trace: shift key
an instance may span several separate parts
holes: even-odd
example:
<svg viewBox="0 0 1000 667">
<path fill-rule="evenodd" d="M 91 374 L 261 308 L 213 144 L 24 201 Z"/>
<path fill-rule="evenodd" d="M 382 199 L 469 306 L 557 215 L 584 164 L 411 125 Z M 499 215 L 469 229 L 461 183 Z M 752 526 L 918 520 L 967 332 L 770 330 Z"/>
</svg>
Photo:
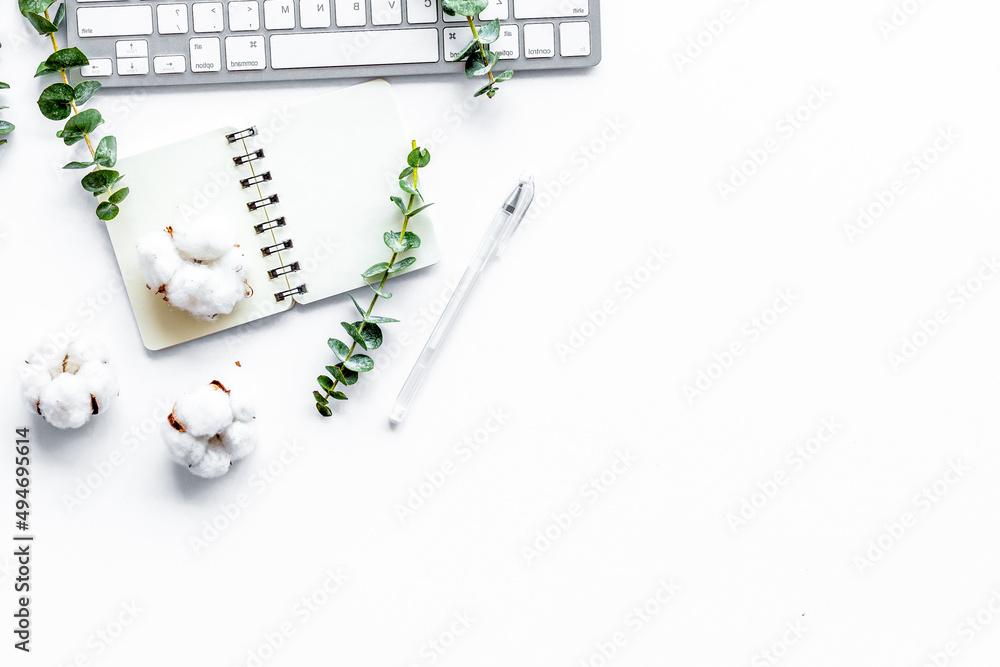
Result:
<svg viewBox="0 0 1000 667">
<path fill-rule="evenodd" d="M 101 37 L 116 36 L 149 35 L 153 33 L 152 7 L 148 5 L 132 5 L 128 6 L 94 7 L 78 8 L 77 13 L 78 33 L 79 37 Z"/>
</svg>

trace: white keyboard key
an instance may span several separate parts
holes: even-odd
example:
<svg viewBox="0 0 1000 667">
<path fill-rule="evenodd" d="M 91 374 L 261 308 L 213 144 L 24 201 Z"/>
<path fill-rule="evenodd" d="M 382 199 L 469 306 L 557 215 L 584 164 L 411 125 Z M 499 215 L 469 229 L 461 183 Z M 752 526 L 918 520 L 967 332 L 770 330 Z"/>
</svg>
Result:
<svg viewBox="0 0 1000 667">
<path fill-rule="evenodd" d="M 184 73 L 186 70 L 186 58 L 180 54 L 173 56 L 160 56 L 154 57 L 153 62 L 154 73 L 159 74 L 165 74 Z"/>
<path fill-rule="evenodd" d="M 264 5 L 264 16 L 265 28 L 269 30 L 293 29 L 295 27 L 294 8 L 293 0 L 265 0 Z"/>
<path fill-rule="evenodd" d="M 191 70 L 194 72 L 216 72 L 221 70 L 221 43 L 219 38 L 215 37 L 207 38 L 192 38 L 190 41 L 190 48 Z"/>
<path fill-rule="evenodd" d="M 144 75 L 149 73 L 149 63 L 148 58 L 118 58 L 117 65 L 118 74 L 122 76 L 131 75 Z"/>
<path fill-rule="evenodd" d="M 438 14 L 437 0 L 407 0 L 407 21 L 411 24 L 417 24 L 436 23 Z"/>
<path fill-rule="evenodd" d="M 439 60 L 438 30 L 432 28 L 423 29 L 325 32 L 289 34 L 278 34 L 270 36 L 271 68 L 279 69 L 342 66 L 378 65 L 394 63 L 433 63 Z"/>
<path fill-rule="evenodd" d="M 81 67 L 80 74 L 85 77 L 104 77 L 112 75 L 112 59 L 90 59 L 89 65 Z"/>
<path fill-rule="evenodd" d="M 223 20 L 223 4 L 215 2 L 193 3 L 192 10 L 194 32 L 199 33 L 205 33 L 220 32 L 224 29 Z"/>
<path fill-rule="evenodd" d="M 520 57 L 519 33 L 519 26 L 515 24 L 510 25 L 501 25 L 500 35 L 496 42 L 490 45 L 491 50 L 497 53 L 500 60 L 512 60 Z"/>
<path fill-rule="evenodd" d="M 228 6 L 229 20 L 229 27 L 231 31 L 256 31 L 260 29 L 260 24 L 259 3 L 255 0 L 248 1 L 237 1 L 229 2 Z"/>
<path fill-rule="evenodd" d="M 336 0 L 336 22 L 338 27 L 362 27 L 366 25 L 367 21 L 365 5 L 365 0 Z"/>
<path fill-rule="evenodd" d="M 444 54 L 446 60 L 450 62 L 454 62 L 459 54 L 472 40 L 472 31 L 470 27 L 466 26 L 446 27 L 443 32 Z"/>
<path fill-rule="evenodd" d="M 514 0 L 514 14 L 517 19 L 559 18 L 589 16 L 589 0 Z"/>
<path fill-rule="evenodd" d="M 94 7 L 77 8 L 78 36 L 83 37 L 96 37 L 142 35 L 149 35 L 153 33 L 152 16 L 152 7 L 148 5 L 130 5 L 126 6 Z"/>
<path fill-rule="evenodd" d="M 590 24 L 587 22 L 570 22 L 560 24 L 560 55 L 564 57 L 574 57 L 587 56 L 591 55 Z"/>
<path fill-rule="evenodd" d="M 510 0 L 490 0 L 490 4 L 480 15 L 480 19 L 484 21 L 488 21 L 494 19 L 505 20 L 509 20 L 509 4 Z"/>
<path fill-rule="evenodd" d="M 163 4 L 157 6 L 157 30 L 159 34 L 183 34 L 188 32 L 188 27 L 187 6 L 184 4 Z"/>
<path fill-rule="evenodd" d="M 330 5 L 328 0 L 300 0 L 300 24 L 302 28 L 327 28 L 331 26 Z"/>
<path fill-rule="evenodd" d="M 402 22 L 402 2 L 405 0 L 372 0 L 372 25 L 400 25 Z"/>
<path fill-rule="evenodd" d="M 554 36 L 554 25 L 550 23 L 542 24 L 528 24 L 524 25 L 524 47 L 526 58 L 549 58 L 554 57 L 555 53 Z"/>
<path fill-rule="evenodd" d="M 232 36 L 226 37 L 226 64 L 228 71 L 263 70 L 266 64 L 265 60 L 264 37 L 259 35 L 251 35 L 249 36 Z"/>
<path fill-rule="evenodd" d="M 116 42 L 116 58 L 148 57 L 148 42 L 145 40 L 120 40 Z"/>
</svg>

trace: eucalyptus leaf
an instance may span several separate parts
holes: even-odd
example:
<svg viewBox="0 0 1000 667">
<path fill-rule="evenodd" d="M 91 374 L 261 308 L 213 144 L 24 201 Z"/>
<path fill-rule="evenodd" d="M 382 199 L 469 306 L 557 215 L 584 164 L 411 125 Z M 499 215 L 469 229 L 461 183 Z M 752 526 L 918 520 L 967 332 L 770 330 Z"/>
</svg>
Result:
<svg viewBox="0 0 1000 667">
<path fill-rule="evenodd" d="M 328 403 L 328 399 L 317 391 L 313 391 L 314 398 L 318 404 L 326 405 Z"/>
<path fill-rule="evenodd" d="M 499 19 L 494 19 L 480 26 L 479 31 L 479 41 L 484 44 L 490 44 L 496 41 L 500 35 L 500 23 Z"/>
<path fill-rule="evenodd" d="M 115 218 L 120 211 L 120 208 L 116 205 L 106 201 L 99 204 L 96 210 L 96 214 L 98 218 L 104 221 L 109 221 Z"/>
<path fill-rule="evenodd" d="M 379 289 L 375 284 L 367 284 L 379 297 L 386 299 L 392 298 L 392 294 L 388 292 L 384 292 Z"/>
<path fill-rule="evenodd" d="M 455 61 L 459 61 L 465 59 L 470 53 L 474 49 L 478 48 L 479 42 L 475 40 L 471 40 L 454 58 Z"/>
<path fill-rule="evenodd" d="M 62 169 L 81 169 L 88 168 L 94 166 L 95 162 L 84 162 L 74 161 L 66 164 Z"/>
<path fill-rule="evenodd" d="M 364 321 L 374 324 L 396 323 L 400 321 L 399 320 L 391 318 L 376 316 L 370 316 Z"/>
<path fill-rule="evenodd" d="M 348 346 L 339 340 L 334 338 L 328 339 L 328 345 L 342 363 L 350 354 Z"/>
<path fill-rule="evenodd" d="M 400 209 L 401 213 L 406 214 L 406 205 L 400 197 L 396 196 L 391 196 L 390 198 L 396 206 Z"/>
<path fill-rule="evenodd" d="M 124 187 L 111 194 L 109 200 L 111 203 L 118 204 L 125 200 L 129 193 L 129 187 Z"/>
<path fill-rule="evenodd" d="M 420 207 L 411 211 L 406 212 L 406 217 L 413 217 L 434 204 L 430 203 Z"/>
<path fill-rule="evenodd" d="M 316 405 L 317 409 L 322 416 L 327 417 L 332 416 L 332 411 L 328 405 L 319 403 L 317 401 Z"/>
<path fill-rule="evenodd" d="M 41 14 L 32 12 L 29 12 L 23 15 L 28 20 L 39 35 L 47 35 L 55 33 L 59 28 Z"/>
<path fill-rule="evenodd" d="M 0 134 L 8 134 L 15 129 L 15 125 L 7 121 L 0 120 Z"/>
<path fill-rule="evenodd" d="M 442 7 L 447 14 L 450 11 L 449 15 L 455 15 L 472 16 L 477 15 L 484 11 L 489 5 L 489 0 L 441 0 Z"/>
<path fill-rule="evenodd" d="M 54 0 L 18 0 L 18 9 L 23 16 L 27 13 L 35 13 L 42 14 L 52 5 Z"/>
<path fill-rule="evenodd" d="M 57 28 L 60 27 L 66 16 L 66 5 L 64 1 L 59 6 L 56 13 L 53 23 Z"/>
<path fill-rule="evenodd" d="M 491 51 L 486 51 L 486 60 L 481 52 L 476 51 L 467 59 L 465 71 L 468 78 L 472 78 L 484 75 L 491 71 L 493 67 L 498 62 L 498 54 Z"/>
<path fill-rule="evenodd" d="M 61 137 L 68 146 L 78 142 L 104 122 L 99 112 L 95 109 L 87 109 L 69 118 L 64 127 L 57 135 Z"/>
<path fill-rule="evenodd" d="M 401 260 L 395 263 L 387 272 L 391 275 L 395 274 L 404 270 L 413 264 L 417 261 L 415 257 L 409 257 Z"/>
<path fill-rule="evenodd" d="M 410 152 L 407 157 L 407 162 L 410 167 L 417 168 L 427 167 L 430 162 L 431 158 L 429 151 L 418 147 Z"/>
<path fill-rule="evenodd" d="M 344 361 L 345 368 L 359 373 L 370 372 L 375 366 L 373 359 L 366 355 L 355 354 L 348 359 Z"/>
<path fill-rule="evenodd" d="M 325 392 L 329 392 L 333 389 L 334 383 L 333 379 L 328 376 L 324 375 L 320 375 L 317 379 L 320 386 Z"/>
<path fill-rule="evenodd" d="M 362 334 L 355 325 L 347 322 L 341 322 L 342 327 L 346 330 L 349 335 L 357 344 L 361 345 L 363 349 L 367 350 L 369 349 L 366 341 Z"/>
<path fill-rule="evenodd" d="M 388 270 L 389 266 L 388 262 L 380 262 L 366 269 L 361 275 L 366 279 L 382 275 L 384 273 Z"/>
<path fill-rule="evenodd" d="M 343 384 L 349 384 L 347 378 L 344 373 L 340 366 L 325 366 L 326 370 L 332 375 L 334 379 Z"/>
<path fill-rule="evenodd" d="M 478 97 L 496 90 L 493 82 L 491 82 L 483 87 L 474 94 L 474 97 Z"/>
<path fill-rule="evenodd" d="M 121 175 L 117 171 L 109 169 L 97 169 L 84 176 L 81 182 L 83 188 L 89 192 L 96 193 L 101 193 L 105 192 L 116 184 L 121 179 Z"/>
<path fill-rule="evenodd" d="M 414 167 L 408 166 L 400 173 L 398 178 L 401 180 L 406 178 L 410 176 L 414 171 Z"/>
<path fill-rule="evenodd" d="M 365 309 L 361 306 L 353 296 L 349 294 L 350 297 L 356 308 L 361 316 L 365 317 L 366 313 Z"/>
<path fill-rule="evenodd" d="M 72 113 L 71 104 L 74 98 L 74 89 L 67 84 L 62 82 L 52 84 L 43 90 L 37 102 L 42 115 L 51 120 L 62 120 L 68 118 Z"/>
<path fill-rule="evenodd" d="M 418 196 L 422 198 L 422 196 L 418 190 L 409 181 L 405 179 L 401 179 L 398 184 L 401 190 L 402 190 L 408 194 Z"/>
<path fill-rule="evenodd" d="M 383 334 L 379 326 L 375 323 L 368 320 L 351 323 L 365 341 L 364 346 L 366 350 L 374 350 L 379 348 L 383 342 Z"/>
<path fill-rule="evenodd" d="M 56 71 L 80 67 L 88 65 L 89 61 L 85 54 L 79 49 L 75 47 L 69 47 L 57 51 L 52 54 L 46 59 L 45 63 L 51 70 Z"/>
<path fill-rule="evenodd" d="M 9 84 L 2 82 L 0 82 L 0 89 L 8 89 L 10 88 Z M 2 107 L 5 108 L 7 107 Z"/>
<path fill-rule="evenodd" d="M 401 237 L 399 232 L 386 232 L 383 236 L 385 245 L 394 252 L 403 252 L 407 250 L 419 248 L 421 243 L 419 236 L 412 232 L 407 231 Z"/>
<path fill-rule="evenodd" d="M 115 166 L 117 158 L 117 142 L 114 136 L 108 135 L 101 139 L 95 151 L 95 162 L 101 166 L 109 169 Z"/>
<path fill-rule="evenodd" d="M 74 89 L 73 88 L 75 101 L 79 104 L 83 104 L 87 101 L 100 89 L 102 84 L 99 81 L 91 80 L 80 82 Z"/>
<path fill-rule="evenodd" d="M 514 74 L 513 70 L 507 70 L 495 76 L 495 81 L 499 83 L 500 82 L 510 80 Z"/>
<path fill-rule="evenodd" d="M 343 393 L 338 391 L 334 391 L 330 393 L 330 397 L 341 401 L 345 401 L 349 398 Z"/>
</svg>

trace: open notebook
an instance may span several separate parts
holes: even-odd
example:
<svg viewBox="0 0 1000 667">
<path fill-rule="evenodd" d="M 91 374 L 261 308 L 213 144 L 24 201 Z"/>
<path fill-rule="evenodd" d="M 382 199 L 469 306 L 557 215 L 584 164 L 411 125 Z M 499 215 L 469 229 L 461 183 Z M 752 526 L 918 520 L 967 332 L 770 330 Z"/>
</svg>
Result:
<svg viewBox="0 0 1000 667">
<path fill-rule="evenodd" d="M 354 86 L 303 104 L 289 106 L 239 124 L 120 160 L 117 169 L 125 175 L 131 194 L 108 228 L 143 343 L 154 351 L 278 313 L 297 303 L 313 302 L 365 285 L 360 274 L 374 263 L 387 261 L 391 253 L 382 240 L 383 231 L 400 231 L 401 214 L 388 198 L 399 193 L 398 178 L 410 149 L 388 82 L 378 80 Z M 180 219 L 221 221 L 231 226 L 244 255 L 246 275 L 253 293 L 231 313 L 206 322 L 168 304 L 145 286 L 135 246 L 138 239 L 153 230 L 164 229 Z M 438 261 L 438 244 L 429 217 L 424 213 L 411 220 L 409 228 L 421 237 L 421 248 L 401 255 L 417 257 L 410 271 Z"/>
</svg>

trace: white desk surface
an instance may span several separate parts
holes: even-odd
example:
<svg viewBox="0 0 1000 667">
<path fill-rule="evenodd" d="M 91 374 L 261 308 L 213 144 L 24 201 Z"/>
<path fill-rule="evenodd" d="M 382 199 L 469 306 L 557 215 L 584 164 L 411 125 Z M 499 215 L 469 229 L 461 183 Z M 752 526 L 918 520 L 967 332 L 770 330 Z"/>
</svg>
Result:
<svg viewBox="0 0 1000 667">
<path fill-rule="evenodd" d="M 0 94 L 17 129 L 0 153 L 0 263 L 9 279 L 4 333 L 3 438 L 28 425 L 33 445 L 32 654 L 13 650 L 13 455 L 0 457 L 2 664 L 63 665 L 617 665 L 985 665 L 1000 657 L 1000 535 L 998 469 L 1000 189 L 999 6 L 988 2 L 772 2 L 668 3 L 656 14 L 604 3 L 604 62 L 593 71 L 519 75 L 492 101 L 470 99 L 475 85 L 461 75 L 391 80 L 411 133 L 434 152 L 424 183 L 436 206 L 444 259 L 432 269 L 399 280 L 380 312 L 400 317 L 376 359 L 381 371 L 359 383 L 334 419 L 320 419 L 309 397 L 315 377 L 332 358 L 325 341 L 353 309 L 344 297 L 300 308 L 257 327 L 151 354 L 142 349 L 105 231 L 73 174 L 57 168 L 82 152 L 65 149 L 33 103 L 45 82 L 30 78 L 49 45 L 28 32 L 10 2 L 0 8 L 0 78 L 14 87 Z M 112 348 L 123 392 L 113 410 L 75 433 L 50 429 L 18 403 L 15 367 L 34 344 L 73 326 L 101 338 Z M 215 378 L 246 387 L 256 395 L 263 445 L 221 480 L 199 481 L 172 463 L 150 427 L 179 394 Z M 126 153 L 227 123 L 239 109 L 310 98 L 348 81 L 204 89 L 104 91 L 94 100 Z M 457 280 L 499 202 L 525 166 L 538 175 L 540 211 L 481 282 L 402 428 L 389 429 L 387 414 L 453 281 Z M 894 200 L 852 240 L 846 228 L 895 186 Z M 717 187 L 741 168 L 754 173 L 725 200 Z M 897 6 L 914 12 L 891 36 L 879 31 Z M 674 56 L 701 39 L 704 52 L 680 68 Z M 414 492 L 429 497 L 409 516 L 397 512 Z M 715 39 L 705 30 L 725 9 L 729 22 Z M 70 511 L 65 498 L 90 493 Z"/>
</svg>

